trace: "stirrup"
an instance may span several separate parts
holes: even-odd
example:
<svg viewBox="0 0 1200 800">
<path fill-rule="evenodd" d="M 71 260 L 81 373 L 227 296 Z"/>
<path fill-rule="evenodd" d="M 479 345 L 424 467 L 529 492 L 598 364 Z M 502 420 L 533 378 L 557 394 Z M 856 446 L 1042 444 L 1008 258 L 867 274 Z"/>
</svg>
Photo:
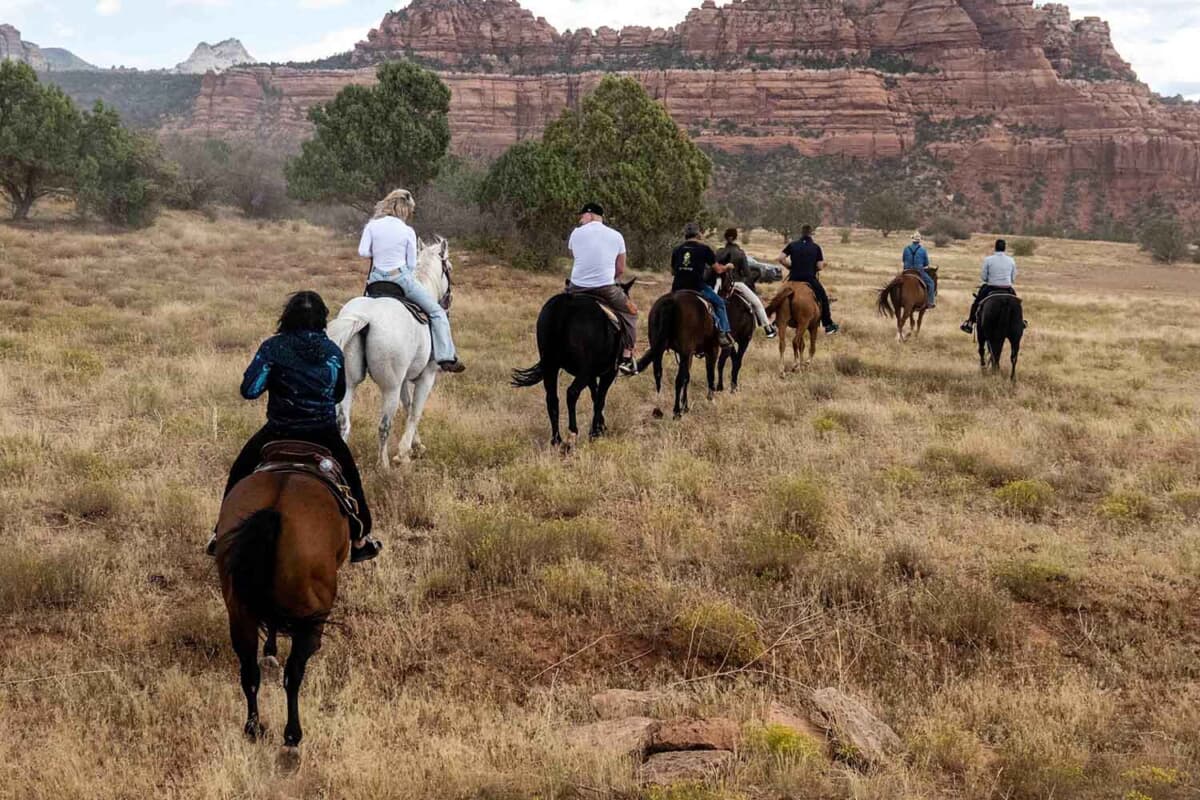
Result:
<svg viewBox="0 0 1200 800">
<path fill-rule="evenodd" d="M 380 542 L 372 537 L 367 537 L 364 546 L 360 548 L 352 547 L 350 558 L 351 563 L 362 563 L 374 559 L 381 553 L 383 546 Z"/>
</svg>

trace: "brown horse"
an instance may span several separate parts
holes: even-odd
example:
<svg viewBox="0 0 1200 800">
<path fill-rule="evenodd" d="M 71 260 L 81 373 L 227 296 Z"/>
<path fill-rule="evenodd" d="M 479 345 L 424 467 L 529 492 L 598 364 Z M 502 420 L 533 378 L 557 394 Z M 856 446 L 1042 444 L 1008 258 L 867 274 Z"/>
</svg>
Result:
<svg viewBox="0 0 1200 800">
<path fill-rule="evenodd" d="M 324 628 L 336 598 L 338 570 L 348 557 L 350 546 L 348 523 L 334 497 L 319 478 L 307 474 L 259 472 L 237 484 L 223 502 L 218 523 L 217 563 L 234 649 L 240 663 L 241 684 L 247 701 L 246 737 L 255 742 L 266 731 L 259 718 L 257 699 L 261 677 L 258 653 L 260 629 L 266 631 L 265 660 L 275 661 L 277 633 L 289 634 L 293 644 L 284 671 L 288 716 L 284 734 L 284 756 L 297 761 L 302 737 L 298 700 L 307 662 L 319 650 Z"/>
<path fill-rule="evenodd" d="M 693 356 L 705 357 L 708 386 L 708 400 L 714 400 L 716 363 L 720 348 L 718 329 L 708 306 L 695 291 L 680 291 L 664 295 L 654 304 L 649 317 L 649 334 L 650 348 L 638 363 L 639 372 L 653 364 L 657 392 L 661 394 L 663 371 L 663 357 L 668 350 L 673 350 L 678 356 L 679 365 L 675 389 L 674 419 L 679 419 L 689 411 L 688 391 Z M 653 413 L 656 419 L 664 416 L 657 405 Z"/>
<path fill-rule="evenodd" d="M 773 317 L 779 329 L 779 348 L 781 365 L 785 358 L 787 332 L 789 328 L 795 329 L 793 340 L 793 348 L 794 362 L 789 371 L 797 371 L 802 366 L 801 355 L 804 348 L 804 333 L 808 333 L 809 348 L 808 363 L 815 357 L 817 335 L 820 328 L 821 311 L 820 306 L 810 286 L 800 282 L 787 282 L 780 290 L 766 309 L 769 317 Z"/>
<path fill-rule="evenodd" d="M 733 280 L 723 278 L 719 293 L 726 301 L 732 337 L 736 346 L 731 349 L 721 350 L 717 367 L 717 392 L 724 391 L 725 366 L 728 361 L 732 360 L 731 379 L 731 393 L 738 393 L 740 374 L 745 355 L 752 341 L 757 325 L 754 314 L 748 303 L 736 293 Z"/>
<path fill-rule="evenodd" d="M 929 310 L 928 301 L 928 288 L 918 272 L 914 270 L 906 270 L 880 290 L 877 307 L 880 314 L 886 317 L 894 317 L 897 321 L 897 341 L 904 342 L 910 334 L 904 332 L 905 324 L 909 325 L 911 335 L 919 336 L 925 313 Z M 935 287 L 939 284 L 937 267 L 927 267 L 928 271 L 934 282 Z"/>
</svg>

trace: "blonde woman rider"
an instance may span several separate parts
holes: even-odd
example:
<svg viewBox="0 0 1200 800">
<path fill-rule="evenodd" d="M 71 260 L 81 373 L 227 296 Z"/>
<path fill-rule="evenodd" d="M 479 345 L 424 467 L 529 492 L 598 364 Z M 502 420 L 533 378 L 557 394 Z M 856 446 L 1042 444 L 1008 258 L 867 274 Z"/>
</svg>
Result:
<svg viewBox="0 0 1200 800">
<path fill-rule="evenodd" d="M 405 297 L 418 305 L 430 318 L 434 358 L 444 372 L 460 373 L 466 368 L 458 359 L 452 336 L 448 315 L 428 289 L 418 280 L 415 270 L 417 263 L 417 238 L 414 230 L 408 223 L 415 209 L 415 201 L 411 193 L 398 188 L 377 204 L 373 217 L 364 228 L 359 247 L 359 256 L 371 259 L 372 266 L 368 282 L 386 281 L 396 284 L 403 290 Z"/>
</svg>

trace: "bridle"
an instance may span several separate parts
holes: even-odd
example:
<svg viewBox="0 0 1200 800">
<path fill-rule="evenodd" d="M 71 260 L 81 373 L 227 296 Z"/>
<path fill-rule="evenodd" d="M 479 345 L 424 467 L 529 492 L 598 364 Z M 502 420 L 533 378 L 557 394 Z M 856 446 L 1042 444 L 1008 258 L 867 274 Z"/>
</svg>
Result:
<svg viewBox="0 0 1200 800">
<path fill-rule="evenodd" d="M 452 266 L 449 256 L 449 249 L 447 245 L 440 257 L 441 261 L 442 273 L 446 283 L 446 290 L 439 300 L 439 304 L 444 310 L 449 311 L 452 305 L 453 299 L 453 289 Z M 445 241 L 442 245 L 446 245 Z"/>
</svg>

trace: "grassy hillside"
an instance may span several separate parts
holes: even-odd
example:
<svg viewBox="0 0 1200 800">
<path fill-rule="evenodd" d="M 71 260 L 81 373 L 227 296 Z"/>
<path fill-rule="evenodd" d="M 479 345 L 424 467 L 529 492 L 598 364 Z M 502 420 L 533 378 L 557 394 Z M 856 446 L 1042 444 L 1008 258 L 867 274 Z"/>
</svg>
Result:
<svg viewBox="0 0 1200 800">
<path fill-rule="evenodd" d="M 156 128 L 171 117 L 188 113 L 200 89 L 202 75 L 178 75 L 160 72 L 120 72 L 111 71 L 57 71 L 39 74 L 40 80 L 60 86 L 81 108 L 89 108 L 98 100 L 115 108 L 127 124 L 141 128 Z"/>
<path fill-rule="evenodd" d="M 262 690 L 268 745 L 241 741 L 243 705 L 212 564 L 201 554 L 227 466 L 264 411 L 236 396 L 240 374 L 291 290 L 317 288 L 335 307 L 360 289 L 363 269 L 349 241 L 299 223 L 255 225 L 168 213 L 151 231 L 117 235 L 48 221 L 31 228 L 0 227 L 0 631 L 0 799 L 137 798 L 628 798 L 642 796 L 632 763 L 572 746 L 571 725 L 593 720 L 587 698 L 603 687 L 673 689 L 668 713 L 728 715 L 746 732 L 733 769 L 720 784 L 646 794 L 661 798 L 1090 798 L 1183 800 L 1200 788 L 1200 329 L 1196 269 L 1155 267 L 1132 247 L 1046 240 L 1021 265 L 1030 326 L 1020 385 L 980 376 L 970 339 L 958 331 L 986 239 L 933 251 L 944 277 L 941 304 L 918 342 L 896 345 L 893 324 L 874 315 L 874 292 L 893 272 L 901 242 L 857 231 L 849 244 L 825 241 L 842 337 L 821 341 L 816 362 L 802 374 L 780 377 L 773 348 L 758 340 L 743 375 L 744 392 L 698 406 L 685 422 L 653 421 L 649 378 L 619 382 L 610 398 L 611 437 L 565 457 L 549 449 L 541 391 L 508 388 L 509 370 L 534 363 L 533 318 L 561 279 L 514 272 L 483 253 L 456 252 L 455 330 L 470 372 L 438 383 L 423 428 L 427 458 L 386 474 L 372 460 L 378 392 L 363 390 L 352 435 L 387 549 L 379 562 L 344 570 L 336 622 L 304 685 L 305 761 L 295 774 L 275 765 L 285 710 L 278 682 Z M 770 701 L 805 710 L 811 689 L 831 685 L 858 695 L 902 737 L 907 754 L 868 774 L 762 731 Z M 666 287 L 652 275 L 634 293 L 643 309 Z M 758 232 L 749 249 L 770 256 L 778 242 Z"/>
</svg>

